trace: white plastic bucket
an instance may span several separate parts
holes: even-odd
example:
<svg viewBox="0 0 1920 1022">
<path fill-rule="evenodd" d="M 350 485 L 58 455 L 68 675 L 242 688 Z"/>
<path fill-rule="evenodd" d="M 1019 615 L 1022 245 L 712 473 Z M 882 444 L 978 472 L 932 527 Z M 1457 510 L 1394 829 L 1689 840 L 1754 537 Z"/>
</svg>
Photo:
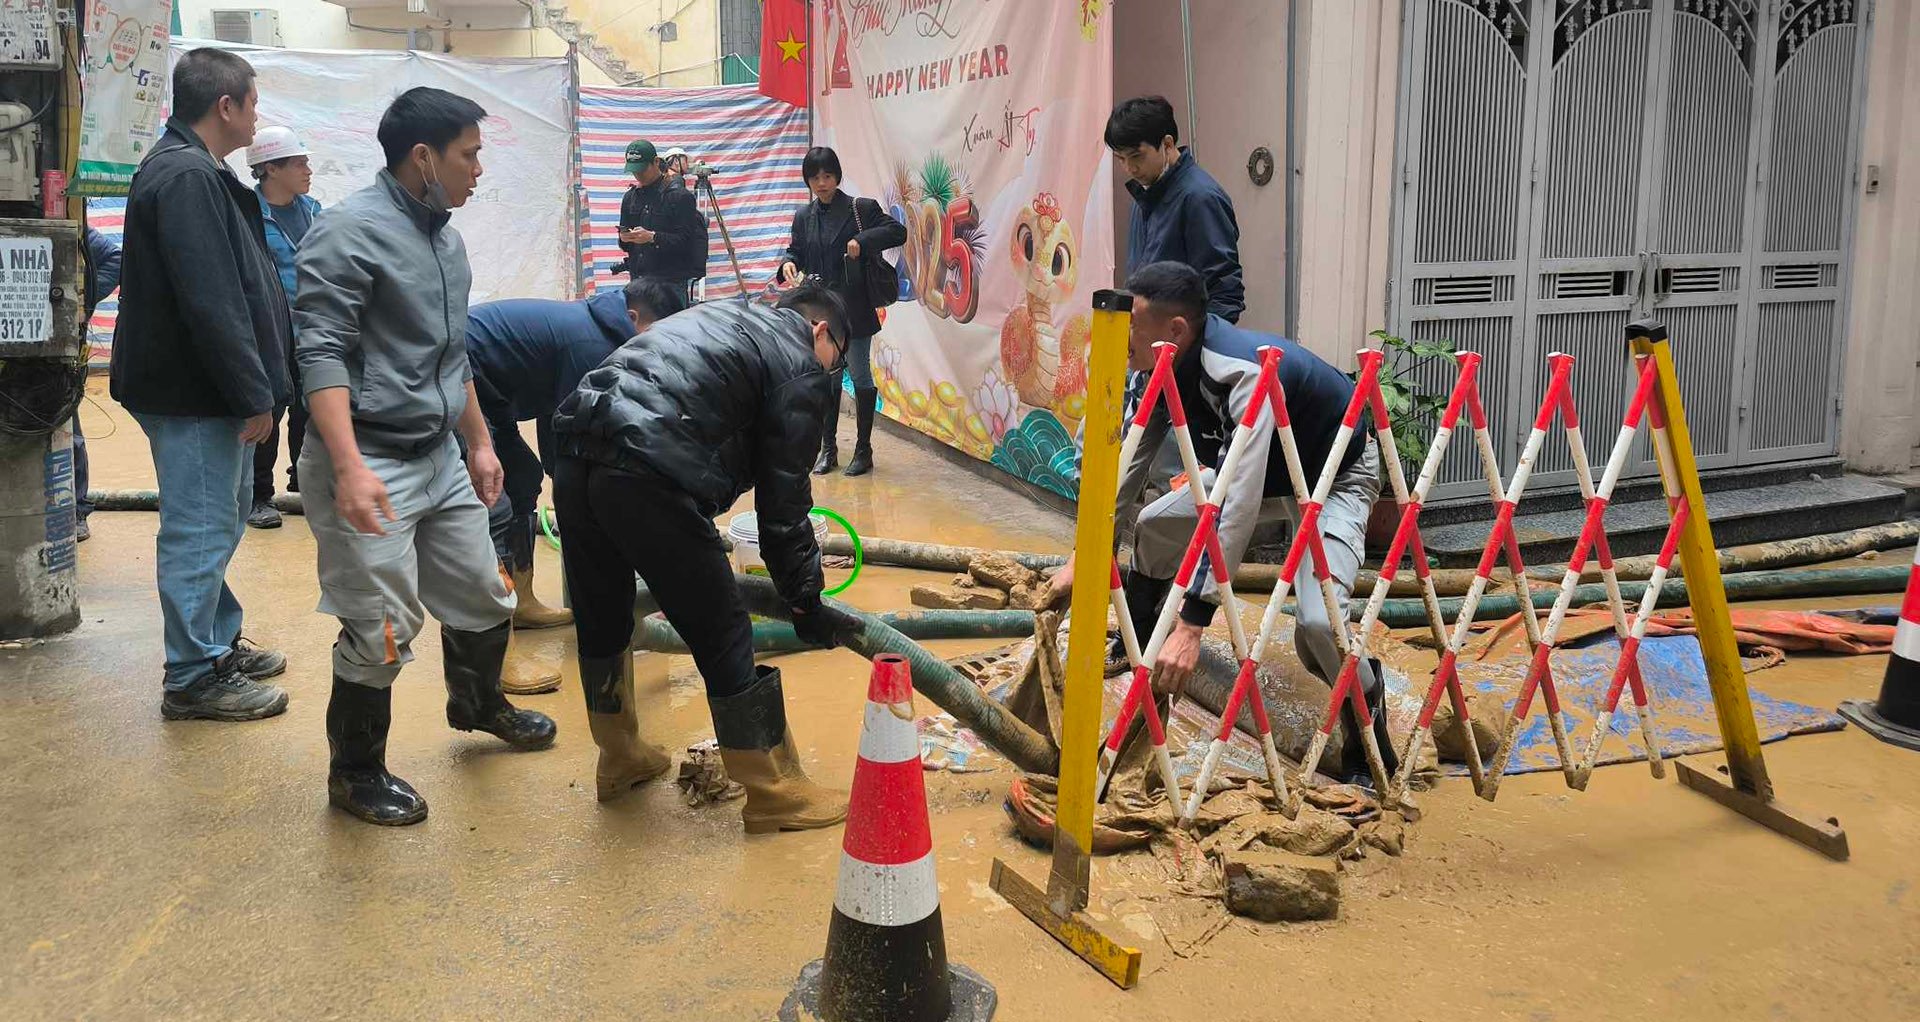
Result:
<svg viewBox="0 0 1920 1022">
<path fill-rule="evenodd" d="M 733 560 L 737 571 L 748 574 L 768 575 L 768 571 L 762 555 L 758 539 L 757 514 L 752 511 L 746 511 L 733 517 L 728 523 L 727 534 L 733 546 Z M 811 514 L 810 518 L 817 543 L 823 546 L 828 534 L 828 521 L 823 515 Z"/>
</svg>

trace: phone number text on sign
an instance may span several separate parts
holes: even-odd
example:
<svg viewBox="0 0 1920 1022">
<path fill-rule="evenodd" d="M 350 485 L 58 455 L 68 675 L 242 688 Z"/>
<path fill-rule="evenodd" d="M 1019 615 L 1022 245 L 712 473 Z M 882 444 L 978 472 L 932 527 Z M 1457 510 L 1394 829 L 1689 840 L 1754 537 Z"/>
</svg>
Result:
<svg viewBox="0 0 1920 1022">
<path fill-rule="evenodd" d="M 52 240 L 43 238 L 0 239 L 0 343 L 8 342 L 34 344 L 44 343 L 50 338 L 52 322 L 51 291 L 53 275 Z"/>
</svg>

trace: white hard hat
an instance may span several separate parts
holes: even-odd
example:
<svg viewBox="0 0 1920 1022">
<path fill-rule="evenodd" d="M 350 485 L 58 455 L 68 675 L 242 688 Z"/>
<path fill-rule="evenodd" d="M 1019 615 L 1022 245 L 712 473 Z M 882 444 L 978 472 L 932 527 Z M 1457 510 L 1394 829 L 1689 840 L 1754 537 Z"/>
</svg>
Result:
<svg viewBox="0 0 1920 1022">
<path fill-rule="evenodd" d="M 257 130 L 253 143 L 247 150 L 247 166 L 252 167 L 272 161 L 298 156 L 310 155 L 310 151 L 302 144 L 292 128 L 282 126 L 268 126 Z"/>
<path fill-rule="evenodd" d="M 688 156 L 687 151 L 683 148 L 675 146 L 669 148 L 660 154 L 661 159 L 670 159 L 676 157 L 684 157 Z"/>
</svg>

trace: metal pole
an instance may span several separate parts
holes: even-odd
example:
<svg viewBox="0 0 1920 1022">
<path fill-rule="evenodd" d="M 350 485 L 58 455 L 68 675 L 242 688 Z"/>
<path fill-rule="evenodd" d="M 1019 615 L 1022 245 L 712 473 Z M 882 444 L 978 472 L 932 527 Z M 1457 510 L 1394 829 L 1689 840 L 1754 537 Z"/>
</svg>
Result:
<svg viewBox="0 0 1920 1022">
<path fill-rule="evenodd" d="M 1198 144 L 1198 102 L 1195 94 L 1192 32 L 1189 0 L 1181 0 L 1181 13 L 1188 121 L 1187 143 L 1196 160 L 1200 152 Z"/>
<path fill-rule="evenodd" d="M 1299 337 L 1299 262 L 1300 238 L 1298 210 L 1298 179 L 1296 131 L 1297 83 L 1296 57 L 1297 9 L 1302 0 L 1288 0 L 1287 24 L 1284 52 L 1285 69 L 1284 164 L 1283 196 L 1286 238 L 1283 299 L 1283 329 L 1288 337 Z"/>
</svg>

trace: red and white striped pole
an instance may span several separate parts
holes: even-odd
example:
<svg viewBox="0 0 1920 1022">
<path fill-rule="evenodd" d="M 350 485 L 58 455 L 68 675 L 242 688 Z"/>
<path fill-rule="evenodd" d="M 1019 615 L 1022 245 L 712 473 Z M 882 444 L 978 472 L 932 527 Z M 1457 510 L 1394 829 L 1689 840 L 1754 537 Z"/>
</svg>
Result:
<svg viewBox="0 0 1920 1022">
<path fill-rule="evenodd" d="M 1629 632 L 1620 642 L 1620 654 L 1605 697 L 1596 714 L 1595 727 L 1570 785 L 1579 790 L 1585 790 L 1624 690 L 1630 685 L 1650 766 L 1655 777 L 1663 777 L 1662 752 L 1652 721 L 1644 682 L 1637 668 L 1637 655 L 1678 548 L 1679 540 L 1689 514 L 1689 504 L 1683 498 L 1673 507 L 1670 525 Z"/>
<path fill-rule="evenodd" d="M 1442 691 L 1448 695 L 1458 717 L 1468 745 L 1468 766 L 1476 792 L 1484 790 L 1486 777 L 1458 675 L 1457 662 L 1467 640 L 1477 608 L 1491 582 L 1493 569 L 1504 551 L 1520 602 L 1520 610 L 1529 644 L 1538 647 L 1539 628 L 1513 524 L 1518 502 L 1525 490 L 1563 393 L 1567 392 L 1572 365 L 1571 357 L 1552 362 L 1545 394 L 1511 480 L 1503 488 L 1484 409 L 1477 391 L 1469 396 L 1468 407 L 1489 488 L 1498 508 L 1471 582 L 1401 760 L 1401 768 L 1395 784 L 1403 792 L 1409 785 L 1420 748 L 1430 737 L 1432 723 Z"/>
<path fill-rule="evenodd" d="M 1879 740 L 1913 750 L 1920 750 L 1920 548 L 1916 548 L 1915 558 L 1900 611 L 1890 658 L 1877 701 L 1849 700 L 1842 702 L 1838 709 L 1843 717 Z"/>
<path fill-rule="evenodd" d="M 874 658 L 843 843 L 843 851 L 824 958 L 804 969 L 794 995 L 812 1014 L 799 1016 L 835 1022 L 936 1022 L 990 1017 L 994 992 L 978 974 L 947 961 L 908 660 L 900 655 L 884 654 Z M 986 1013 L 978 1011 L 984 995 Z"/>
<path fill-rule="evenodd" d="M 1587 505 L 1586 514 L 1556 600 L 1531 661 L 1528 673 L 1509 715 L 1500 749 L 1480 795 L 1493 802 L 1535 692 L 1540 694 L 1544 702 L 1564 775 L 1571 785 L 1575 768 L 1549 660 L 1591 550 L 1604 528 L 1604 516 L 1613 491 L 1629 457 L 1640 420 L 1649 401 L 1655 378 L 1652 360 L 1642 358 L 1638 378 L 1604 473 Z M 1548 358 L 1570 361 L 1572 357 L 1555 353 Z"/>
</svg>

